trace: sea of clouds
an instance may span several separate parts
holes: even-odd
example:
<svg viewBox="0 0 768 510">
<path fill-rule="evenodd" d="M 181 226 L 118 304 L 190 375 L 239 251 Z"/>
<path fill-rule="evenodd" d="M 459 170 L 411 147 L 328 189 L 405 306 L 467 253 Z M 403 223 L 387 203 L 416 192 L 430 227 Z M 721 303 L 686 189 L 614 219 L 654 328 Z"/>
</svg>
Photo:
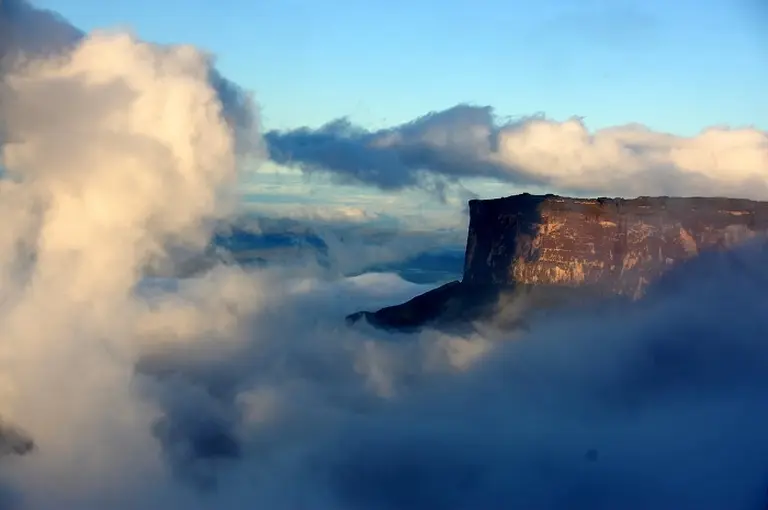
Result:
<svg viewBox="0 0 768 510">
<path fill-rule="evenodd" d="M 762 509 L 768 502 L 768 343 L 767 249 L 759 243 L 732 254 L 704 257 L 676 272 L 638 306 L 550 318 L 515 336 L 486 327 L 465 336 L 432 330 L 402 336 L 344 324 L 344 314 L 402 301 L 426 289 L 391 275 L 371 274 L 333 280 L 284 267 L 252 270 L 221 264 L 189 280 L 147 279 L 143 271 L 149 262 L 206 245 L 214 225 L 238 209 L 234 199 L 240 160 L 265 158 L 255 103 L 215 71 L 213 58 L 193 46 L 159 46 L 122 32 L 78 33 L 58 17 L 17 0 L 0 5 L 2 162 L 6 173 L 0 191 L 0 418 L 33 438 L 36 448 L 25 455 L 0 457 L 0 509 L 236 509 L 247 508 L 335 510 L 382 509 Z M 543 131 L 582 140 L 578 123 L 557 127 L 539 121 L 509 133 L 510 140 Z M 739 147 L 766 134 L 745 131 L 721 135 Z M 752 146 L 750 163 L 734 182 L 759 170 L 764 155 Z M 621 131 L 596 144 L 617 158 Z M 529 144 L 523 153 L 510 141 L 499 145 L 521 156 L 543 147 Z M 391 136 L 372 145 L 395 148 L 403 139 Z M 695 162 L 686 150 L 683 145 L 677 161 Z M 14 33 L 27 37 L 42 26 L 34 45 Z"/>
</svg>

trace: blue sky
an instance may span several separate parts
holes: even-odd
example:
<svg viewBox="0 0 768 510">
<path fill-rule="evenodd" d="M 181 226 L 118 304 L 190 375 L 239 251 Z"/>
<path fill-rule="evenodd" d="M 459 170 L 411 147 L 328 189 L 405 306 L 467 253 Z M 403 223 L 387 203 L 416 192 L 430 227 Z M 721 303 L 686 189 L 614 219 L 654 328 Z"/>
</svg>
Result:
<svg viewBox="0 0 768 510">
<path fill-rule="evenodd" d="M 495 106 L 501 115 L 516 115 L 543 112 L 557 119 L 581 114 L 592 129 L 630 122 L 644 123 L 655 129 L 690 135 L 711 124 L 766 126 L 768 103 L 763 89 L 768 78 L 768 38 L 761 34 L 768 17 L 759 18 L 758 0 L 423 0 L 337 0 L 326 2 L 315 0 L 162 0 L 37 0 L 36 5 L 58 11 L 83 29 L 121 25 L 133 27 L 144 38 L 164 42 L 191 42 L 217 53 L 224 73 L 257 93 L 267 128 L 288 128 L 303 125 L 317 126 L 330 119 L 347 115 L 354 121 L 373 128 L 406 121 L 431 110 L 439 110 L 461 102 Z"/>
<path fill-rule="evenodd" d="M 312 0 L 33 0 L 37 6 L 56 10 L 82 29 L 127 26 L 149 41 L 192 43 L 214 52 L 225 75 L 256 93 L 266 128 L 288 129 L 306 125 L 313 127 L 342 116 L 371 129 L 402 123 L 434 110 L 441 110 L 462 102 L 494 106 L 499 115 L 523 115 L 542 112 L 559 121 L 579 114 L 591 129 L 636 122 L 663 131 L 690 136 L 711 125 L 768 127 L 768 97 L 764 93 L 768 75 L 767 13 L 758 9 L 759 0 L 342 0 L 324 2 Z M 320 176 L 311 178 L 270 164 L 243 186 L 254 208 L 268 212 L 362 218 L 395 212 L 416 228 L 451 227 L 464 229 L 466 195 L 460 193 L 441 203 L 420 189 L 387 194 L 373 188 L 337 185 Z M 481 197 L 503 196 L 523 191 L 544 192 L 492 181 L 475 180 L 465 184 Z"/>
</svg>

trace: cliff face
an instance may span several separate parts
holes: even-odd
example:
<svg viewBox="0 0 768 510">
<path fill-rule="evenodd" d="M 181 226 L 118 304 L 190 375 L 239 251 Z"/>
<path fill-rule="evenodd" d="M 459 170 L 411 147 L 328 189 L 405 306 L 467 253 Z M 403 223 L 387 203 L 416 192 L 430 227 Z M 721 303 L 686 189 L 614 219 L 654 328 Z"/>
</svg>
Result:
<svg viewBox="0 0 768 510">
<path fill-rule="evenodd" d="M 647 286 L 671 266 L 705 250 L 727 248 L 768 230 L 768 203 L 724 198 L 682 198 L 660 197 L 631 199 L 578 199 L 555 196 L 537 196 L 525 194 L 492 200 L 474 200 L 469 202 L 470 216 L 463 283 L 504 285 L 515 284 L 583 286 L 594 286 L 609 293 L 640 297 Z"/>
<path fill-rule="evenodd" d="M 427 323 L 480 318 L 496 311 L 490 304 L 513 301 L 519 304 L 524 294 L 527 306 L 516 306 L 519 316 L 537 307 L 550 306 L 564 301 L 577 302 L 585 292 L 597 296 L 613 295 L 636 299 L 643 295 L 647 286 L 675 264 L 696 256 L 703 251 L 725 249 L 759 235 L 768 234 L 768 202 L 721 198 L 646 197 L 634 199 L 579 199 L 556 196 L 524 194 L 491 200 L 473 200 L 469 202 L 470 216 L 463 279 L 404 303 L 374 312 L 361 312 L 347 317 L 352 323 L 363 317 L 376 326 L 397 329 L 418 327 Z"/>
</svg>

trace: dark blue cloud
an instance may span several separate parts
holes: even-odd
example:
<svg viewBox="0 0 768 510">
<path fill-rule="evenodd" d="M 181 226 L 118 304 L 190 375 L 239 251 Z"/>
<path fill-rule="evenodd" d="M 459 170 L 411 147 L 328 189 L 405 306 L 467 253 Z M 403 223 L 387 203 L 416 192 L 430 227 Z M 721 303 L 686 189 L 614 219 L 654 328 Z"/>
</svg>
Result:
<svg viewBox="0 0 768 510">
<path fill-rule="evenodd" d="M 371 132 L 354 125 L 346 119 L 335 120 L 317 129 L 303 128 L 286 131 L 269 131 L 265 136 L 271 159 L 282 164 L 296 164 L 308 171 L 330 171 L 344 181 L 373 185 L 390 190 L 426 184 L 430 171 L 448 179 L 467 177 L 492 177 L 539 185 L 547 182 L 521 169 L 487 160 L 484 156 L 496 150 L 501 129 L 514 129 L 514 122 L 497 127 L 491 107 L 459 105 L 446 110 L 429 114 L 397 127 Z"/>
</svg>

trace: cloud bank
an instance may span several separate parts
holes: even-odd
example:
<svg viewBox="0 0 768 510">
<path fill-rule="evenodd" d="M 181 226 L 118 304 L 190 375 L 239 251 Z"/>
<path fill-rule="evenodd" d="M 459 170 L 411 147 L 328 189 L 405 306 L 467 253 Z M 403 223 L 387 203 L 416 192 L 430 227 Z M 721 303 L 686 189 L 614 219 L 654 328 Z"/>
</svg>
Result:
<svg viewBox="0 0 768 510">
<path fill-rule="evenodd" d="M 287 131 L 272 131 L 265 134 L 272 158 L 283 164 L 297 165 L 304 170 L 332 172 L 345 181 L 373 185 L 390 190 L 429 183 L 433 188 L 435 176 L 448 181 L 474 177 L 493 178 L 523 186 L 542 187 L 565 194 L 614 196 L 671 195 L 733 196 L 763 199 L 768 198 L 768 133 L 754 128 L 710 127 L 691 138 L 653 131 L 642 125 L 626 125 L 590 132 L 580 118 L 558 121 L 539 116 L 510 120 L 497 119 L 491 107 L 459 105 L 443 111 L 431 113 L 402 125 L 378 131 L 367 131 L 341 118 L 317 129 L 303 128 Z"/>
<path fill-rule="evenodd" d="M 489 328 L 462 336 L 427 330 L 409 337 L 343 325 L 344 314 L 404 300 L 425 289 L 388 275 L 369 275 L 331 281 L 283 268 L 250 272 L 223 264 L 189 280 L 146 279 L 141 268 L 178 247 L 195 249 L 209 238 L 211 225 L 230 211 L 231 187 L 237 184 L 238 133 L 211 73 L 211 58 L 190 46 L 156 46 L 123 33 L 94 33 L 61 50 L 66 59 L 39 54 L 25 65 L 6 68 L 0 96 L 0 116 L 7 136 L 1 156 L 11 178 L 0 181 L 0 415 L 34 440 L 35 449 L 22 457 L 0 457 L 0 506 L 11 509 L 237 509 L 245 507 L 328 510 L 445 508 L 702 509 L 748 510 L 765 507 L 768 478 L 767 391 L 766 247 L 756 244 L 737 253 L 702 258 L 672 274 L 640 305 L 534 319 L 531 333 L 512 335 Z"/>
</svg>

